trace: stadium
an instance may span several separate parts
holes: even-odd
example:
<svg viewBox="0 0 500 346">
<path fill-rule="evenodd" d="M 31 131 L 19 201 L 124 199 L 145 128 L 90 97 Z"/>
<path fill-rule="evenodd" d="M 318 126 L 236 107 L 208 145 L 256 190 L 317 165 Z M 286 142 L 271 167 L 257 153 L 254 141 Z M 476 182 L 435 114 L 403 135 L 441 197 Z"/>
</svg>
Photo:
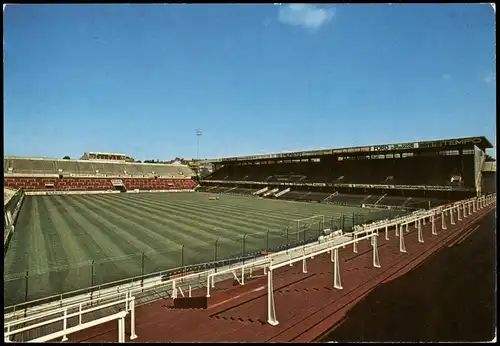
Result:
<svg viewBox="0 0 500 346">
<path fill-rule="evenodd" d="M 118 341 L 134 340 L 147 341 L 314 341 L 335 323 L 340 309 L 347 309 L 383 281 L 402 275 L 448 242 L 471 235 L 469 227 L 490 213 L 495 204 L 496 164 L 485 152 L 493 145 L 484 137 L 463 138 L 215 159 L 199 161 L 194 165 L 136 163 L 124 154 L 85 153 L 80 160 L 4 157 L 4 332 L 6 341 Z M 191 330 L 194 320 L 204 326 L 188 335 L 171 331 Z M 342 303 L 348 296 L 335 296 L 351 286 L 349 304 Z M 169 324 L 170 332 L 165 334 L 154 322 Z M 361 282 L 381 267 L 386 269 L 366 282 Z M 210 166 L 211 173 L 203 173 L 202 167 Z M 305 317 L 300 312 L 318 311 Z"/>
</svg>

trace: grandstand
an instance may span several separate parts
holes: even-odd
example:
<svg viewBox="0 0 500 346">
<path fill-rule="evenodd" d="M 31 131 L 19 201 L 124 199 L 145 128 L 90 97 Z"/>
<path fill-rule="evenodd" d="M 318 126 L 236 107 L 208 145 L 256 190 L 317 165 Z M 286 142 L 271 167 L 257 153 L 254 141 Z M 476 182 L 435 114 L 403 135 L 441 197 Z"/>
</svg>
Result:
<svg viewBox="0 0 500 346">
<path fill-rule="evenodd" d="M 484 183 L 483 172 L 490 164 L 486 160 L 485 150 L 493 147 L 485 137 L 469 137 L 463 138 L 334 149 L 319 150 L 208 160 L 214 167 L 214 172 L 200 181 L 203 189 L 217 189 L 222 192 L 226 189 L 233 188 L 233 193 L 239 189 L 253 189 L 254 192 L 264 188 L 281 190 L 289 189 L 277 198 L 334 203 L 348 205 L 387 205 L 414 208 L 427 208 L 450 201 L 481 195 Z M 275 198 L 275 193 L 264 197 Z"/>
<path fill-rule="evenodd" d="M 114 162 L 87 160 L 69 160 L 11 157 L 4 157 L 4 182 L 5 186 L 17 189 L 21 188 L 26 191 L 105 191 L 109 190 L 126 192 L 136 190 L 192 190 L 197 184 L 191 179 L 194 174 L 190 168 L 184 165 L 150 164 L 123 162 L 118 163 Z"/>
</svg>

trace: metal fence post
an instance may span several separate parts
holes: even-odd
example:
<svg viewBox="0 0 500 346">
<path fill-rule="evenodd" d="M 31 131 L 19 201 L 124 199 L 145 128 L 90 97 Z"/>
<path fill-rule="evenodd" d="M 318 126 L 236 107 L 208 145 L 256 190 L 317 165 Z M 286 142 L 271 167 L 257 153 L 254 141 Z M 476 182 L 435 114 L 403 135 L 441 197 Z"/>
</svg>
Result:
<svg viewBox="0 0 500 346">
<path fill-rule="evenodd" d="M 286 248 L 288 251 L 288 243 L 289 233 L 288 235 L 289 231 L 289 229 L 287 226 L 286 231 Z"/>
<path fill-rule="evenodd" d="M 28 284 L 29 270 L 26 271 L 25 284 L 25 304 L 28 300 Z M 25 306 L 24 317 L 26 317 L 27 311 L 27 303 Z"/>
<path fill-rule="evenodd" d="M 94 278 L 94 273 L 95 275 L 94 270 L 95 270 L 94 267 L 95 260 L 92 260 L 91 269 L 91 307 L 92 305 L 93 294 Z"/>
<path fill-rule="evenodd" d="M 218 244 L 219 238 L 217 238 L 215 242 L 214 256 L 214 260 L 215 272 L 217 272 L 217 258 Z"/>
<path fill-rule="evenodd" d="M 145 252 L 143 252 L 142 255 L 141 272 L 141 287 L 143 287 L 144 275 L 145 275 L 144 271 L 145 265 Z"/>
<path fill-rule="evenodd" d="M 181 268 L 183 275 L 184 273 L 184 245 L 185 247 L 184 243 L 181 248 L 181 267 L 182 269 Z"/>
<path fill-rule="evenodd" d="M 243 262 L 244 264 L 245 255 L 246 251 L 245 253 L 246 238 L 247 234 L 245 233 L 243 236 L 242 248 L 242 252 Z"/>
</svg>

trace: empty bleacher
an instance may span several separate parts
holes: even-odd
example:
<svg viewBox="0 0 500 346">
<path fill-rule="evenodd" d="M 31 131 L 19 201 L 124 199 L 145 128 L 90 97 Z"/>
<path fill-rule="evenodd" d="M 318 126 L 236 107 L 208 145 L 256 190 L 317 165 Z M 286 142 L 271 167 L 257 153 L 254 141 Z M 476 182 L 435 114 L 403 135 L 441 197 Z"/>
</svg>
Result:
<svg viewBox="0 0 500 346">
<path fill-rule="evenodd" d="M 184 165 L 164 164 L 154 164 L 132 163 L 125 162 L 121 163 L 78 160 L 67 160 L 8 157 L 4 159 L 4 173 L 11 174 L 35 174 L 54 175 L 59 174 L 74 175 L 85 175 L 125 177 L 155 177 L 153 176 L 168 178 L 189 178 L 195 175 L 190 168 Z"/>
<path fill-rule="evenodd" d="M 474 186 L 474 162 L 469 155 L 442 155 L 426 156 L 422 155 L 395 159 L 367 159 L 332 161 L 327 164 L 315 163 L 292 163 L 249 165 L 226 165 L 212 173 L 206 180 L 280 182 L 330 182 L 350 184 L 414 185 L 441 186 L 451 185 L 450 177 L 455 174 L 462 176 L 461 185 L 468 187 Z"/>
<path fill-rule="evenodd" d="M 251 194 L 257 190 L 253 188 L 237 188 L 229 192 L 233 194 L 248 195 L 253 195 Z"/>
<path fill-rule="evenodd" d="M 335 195 L 330 198 L 328 203 L 331 204 L 350 206 L 354 206 L 358 207 L 361 206 L 362 202 L 369 196 L 365 195 L 360 195 L 342 194 L 338 193 L 340 194 Z"/>
<path fill-rule="evenodd" d="M 4 161 L 4 184 L 8 187 L 30 191 L 38 190 L 93 191 L 118 189 L 111 182 L 112 177 L 122 179 L 125 190 L 173 190 L 192 189 L 198 184 L 190 178 L 195 175 L 188 166 L 177 165 L 105 162 L 81 160 L 67 160 L 6 157 Z"/>
</svg>

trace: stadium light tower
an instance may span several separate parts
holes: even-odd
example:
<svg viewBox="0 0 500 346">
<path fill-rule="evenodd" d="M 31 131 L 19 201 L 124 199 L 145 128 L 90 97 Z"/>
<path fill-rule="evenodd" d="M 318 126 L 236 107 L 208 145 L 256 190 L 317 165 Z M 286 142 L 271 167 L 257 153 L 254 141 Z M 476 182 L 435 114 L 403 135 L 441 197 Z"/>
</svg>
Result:
<svg viewBox="0 0 500 346">
<path fill-rule="evenodd" d="M 202 130 L 200 129 L 196 129 L 197 143 L 197 159 L 199 162 L 199 139 L 202 135 Z"/>
</svg>

